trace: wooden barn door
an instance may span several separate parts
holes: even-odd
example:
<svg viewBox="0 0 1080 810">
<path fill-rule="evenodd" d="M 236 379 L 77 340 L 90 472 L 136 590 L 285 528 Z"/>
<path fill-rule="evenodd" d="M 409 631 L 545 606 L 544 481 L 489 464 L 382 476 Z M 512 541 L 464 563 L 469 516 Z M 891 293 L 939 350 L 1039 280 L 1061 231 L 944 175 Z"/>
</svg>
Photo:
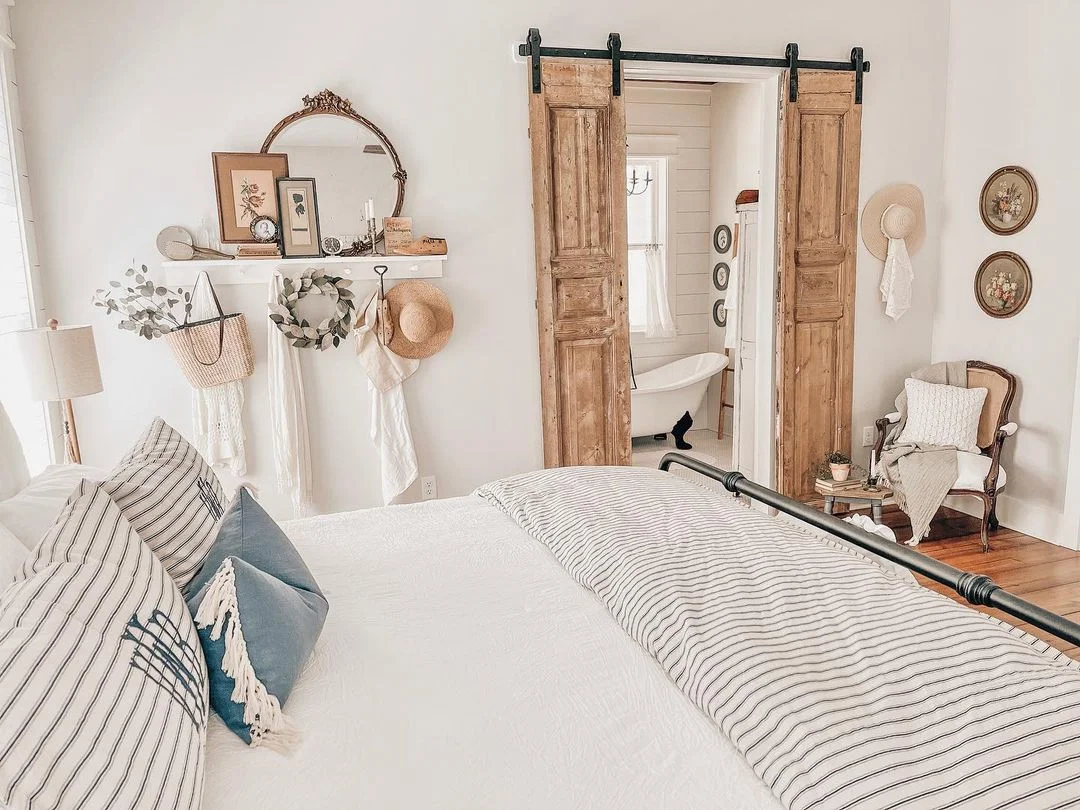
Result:
<svg viewBox="0 0 1080 810">
<path fill-rule="evenodd" d="M 542 92 L 529 94 L 536 252 L 537 300 L 545 467 L 588 465 L 625 465 L 630 463 L 629 330 L 626 293 L 627 273 L 625 174 L 626 157 L 624 104 L 621 97 L 612 95 L 612 65 L 608 61 L 542 60 Z"/>
<path fill-rule="evenodd" d="M 851 451 L 851 430 L 855 283 L 861 123 L 861 106 L 854 102 L 854 73 L 798 71 L 798 101 L 786 103 L 781 124 L 779 293 L 778 312 L 778 487 L 783 494 L 802 499 L 813 498 L 813 466 L 832 450 Z"/>
</svg>

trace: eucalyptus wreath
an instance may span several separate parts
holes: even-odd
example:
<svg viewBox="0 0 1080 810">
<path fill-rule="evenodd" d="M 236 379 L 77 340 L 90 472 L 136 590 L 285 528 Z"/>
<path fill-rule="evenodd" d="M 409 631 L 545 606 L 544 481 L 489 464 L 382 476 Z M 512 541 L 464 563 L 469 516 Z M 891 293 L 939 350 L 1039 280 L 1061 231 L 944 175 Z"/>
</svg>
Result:
<svg viewBox="0 0 1080 810">
<path fill-rule="evenodd" d="M 282 290 L 276 303 L 269 304 L 270 318 L 296 348 L 316 348 L 320 350 L 338 346 L 352 328 L 355 309 L 354 294 L 349 288 L 351 280 L 329 275 L 322 269 L 307 269 L 295 279 L 285 276 L 282 281 Z M 297 302 L 308 295 L 325 295 L 335 303 L 335 313 L 314 326 L 296 312 Z"/>
</svg>

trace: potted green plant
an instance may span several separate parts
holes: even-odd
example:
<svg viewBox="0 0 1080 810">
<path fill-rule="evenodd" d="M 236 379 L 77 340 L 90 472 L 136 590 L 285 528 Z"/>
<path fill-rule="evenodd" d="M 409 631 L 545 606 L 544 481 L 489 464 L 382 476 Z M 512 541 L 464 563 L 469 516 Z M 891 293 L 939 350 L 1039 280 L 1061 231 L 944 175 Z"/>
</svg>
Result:
<svg viewBox="0 0 1080 810">
<path fill-rule="evenodd" d="M 839 482 L 847 481 L 851 473 L 851 460 L 849 456 L 839 452 L 833 452 L 827 456 L 827 461 L 833 480 Z"/>
</svg>

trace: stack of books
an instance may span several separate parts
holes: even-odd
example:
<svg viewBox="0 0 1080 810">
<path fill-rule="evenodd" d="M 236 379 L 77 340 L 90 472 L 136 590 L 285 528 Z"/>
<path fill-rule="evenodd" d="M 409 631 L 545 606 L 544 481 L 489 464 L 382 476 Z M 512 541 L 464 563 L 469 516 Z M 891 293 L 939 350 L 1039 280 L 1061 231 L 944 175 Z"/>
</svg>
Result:
<svg viewBox="0 0 1080 810">
<path fill-rule="evenodd" d="M 861 478 L 850 478 L 842 482 L 833 480 L 832 478 L 819 478 L 816 479 L 817 489 L 828 494 L 839 493 L 852 490 L 861 489 L 864 484 Z"/>
</svg>

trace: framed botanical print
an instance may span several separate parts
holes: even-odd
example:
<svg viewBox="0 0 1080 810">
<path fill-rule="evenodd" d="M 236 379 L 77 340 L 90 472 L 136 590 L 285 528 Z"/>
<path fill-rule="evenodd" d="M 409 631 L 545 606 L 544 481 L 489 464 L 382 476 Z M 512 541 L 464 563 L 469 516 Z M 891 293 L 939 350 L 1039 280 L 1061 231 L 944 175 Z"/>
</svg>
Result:
<svg viewBox="0 0 1080 810">
<path fill-rule="evenodd" d="M 1038 200 L 1038 192 L 1034 177 L 1026 170 L 1018 166 L 1005 166 L 995 171 L 985 182 L 980 195 L 980 213 L 985 226 L 996 234 L 1008 235 L 1018 232 L 1028 225 L 1036 212 Z"/>
<path fill-rule="evenodd" d="M 287 154 L 232 153 L 212 152 L 219 217 L 220 238 L 223 243 L 249 243 L 254 241 L 250 227 L 253 221 L 262 215 L 278 221 L 278 201 L 274 192 L 276 179 L 288 176 L 288 158 Z"/>
<path fill-rule="evenodd" d="M 1013 316 L 1020 312 L 1028 302 L 1031 293 L 1032 279 L 1031 271 L 1023 258 L 1012 252 L 1002 251 L 990 255 L 983 261 L 975 275 L 974 291 L 977 302 L 986 314 L 996 318 L 1005 318 Z"/>
<path fill-rule="evenodd" d="M 317 201 L 314 178 L 302 178 L 284 177 L 277 180 L 277 192 L 279 208 L 281 212 L 281 240 L 283 256 L 296 258 L 322 257 L 322 249 L 318 221 Z"/>
</svg>

